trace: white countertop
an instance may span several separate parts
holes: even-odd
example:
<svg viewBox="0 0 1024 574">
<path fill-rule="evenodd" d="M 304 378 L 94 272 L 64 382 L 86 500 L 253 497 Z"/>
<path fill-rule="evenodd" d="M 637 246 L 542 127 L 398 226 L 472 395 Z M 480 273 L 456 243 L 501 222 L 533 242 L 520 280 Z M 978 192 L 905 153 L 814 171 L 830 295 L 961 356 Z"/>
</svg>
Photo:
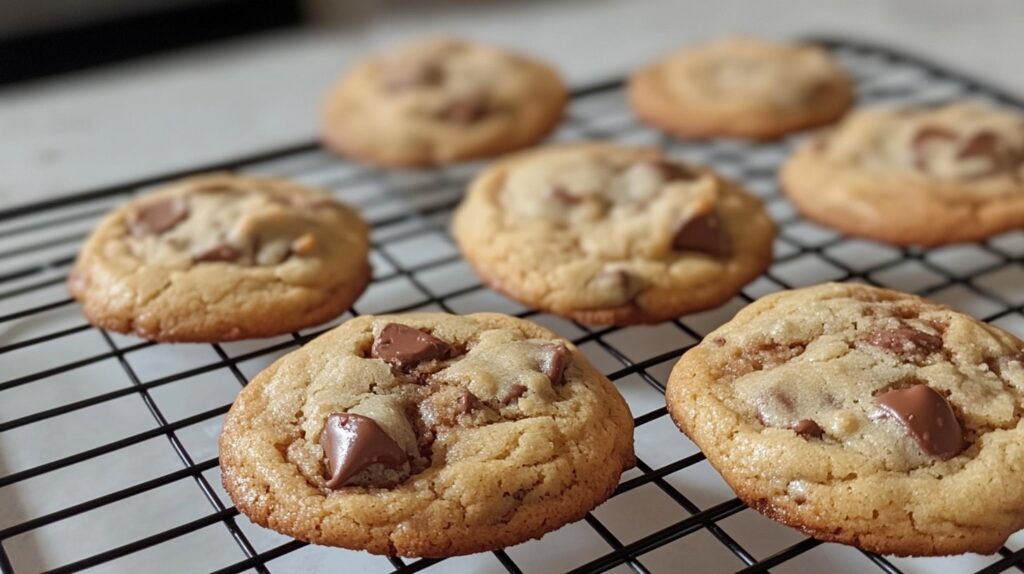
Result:
<svg viewBox="0 0 1024 574">
<path fill-rule="evenodd" d="M 0 89 L 0 208 L 311 140 L 316 135 L 316 113 L 322 92 L 346 66 L 367 50 L 423 33 L 455 33 L 518 48 L 555 62 L 574 85 L 617 76 L 673 47 L 728 34 L 744 33 L 775 37 L 832 34 L 882 42 L 923 55 L 1019 94 L 1024 94 L 1024 68 L 1019 57 L 1024 51 L 1024 3 L 1014 0 L 967 2 L 959 0 L 861 0 L 857 2 L 801 0 L 720 0 L 716 2 L 567 0 L 556 2 L 510 2 L 408 9 L 400 14 L 369 15 L 338 29 L 292 32 L 248 38 Z"/>
</svg>

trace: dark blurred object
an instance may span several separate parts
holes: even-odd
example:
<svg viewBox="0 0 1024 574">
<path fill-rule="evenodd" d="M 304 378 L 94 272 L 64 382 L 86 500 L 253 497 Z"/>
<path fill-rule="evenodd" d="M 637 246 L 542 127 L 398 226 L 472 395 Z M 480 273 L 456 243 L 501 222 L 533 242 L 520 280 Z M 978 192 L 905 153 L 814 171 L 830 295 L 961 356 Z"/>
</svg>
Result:
<svg viewBox="0 0 1024 574">
<path fill-rule="evenodd" d="M 32 0 L 3 0 L 0 4 L 0 84 L 41 77 L 223 38 L 297 25 L 302 22 L 301 0 L 149 0 L 145 2 L 89 1 L 62 2 L 65 6 Z"/>
</svg>

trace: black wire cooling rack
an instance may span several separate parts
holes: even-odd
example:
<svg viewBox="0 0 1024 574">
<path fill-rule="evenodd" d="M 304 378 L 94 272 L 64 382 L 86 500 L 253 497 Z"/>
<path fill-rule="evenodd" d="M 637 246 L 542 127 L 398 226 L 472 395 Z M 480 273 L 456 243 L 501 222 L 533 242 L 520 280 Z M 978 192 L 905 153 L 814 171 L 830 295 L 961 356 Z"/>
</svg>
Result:
<svg viewBox="0 0 1024 574">
<path fill-rule="evenodd" d="M 839 236 L 800 218 L 775 187 L 775 171 L 795 142 L 755 144 L 730 140 L 682 141 L 666 137 L 635 122 L 625 106 L 621 80 L 576 90 L 569 115 L 555 139 L 600 139 L 662 146 L 674 157 L 715 167 L 761 196 L 781 227 L 774 267 L 723 309 L 682 318 L 656 327 L 590 328 L 521 308 L 482 287 L 457 254 L 446 224 L 477 164 L 420 172 L 384 172 L 338 160 L 311 144 L 0 211 L 0 571 L 8 574 L 40 571 L 67 572 L 96 567 L 107 571 L 200 570 L 239 572 L 313 571 L 317 565 L 332 571 L 608 571 L 837 571 L 841 563 L 854 571 L 1024 571 L 1024 536 L 1016 535 L 997 556 L 931 560 L 888 558 L 819 542 L 758 517 L 728 492 L 716 499 L 693 489 L 695 468 L 717 481 L 698 449 L 672 429 L 660 397 L 668 369 L 681 354 L 740 307 L 767 292 L 829 280 L 860 281 L 928 295 L 1019 333 L 1024 332 L 1024 232 L 1008 233 L 981 244 L 930 250 L 900 249 Z M 237 512 L 220 487 L 215 435 L 235 393 L 263 366 L 321 333 L 326 327 L 262 341 L 207 345 L 158 345 L 102 331 L 86 323 L 62 285 L 84 235 L 109 208 L 153 184 L 214 168 L 264 173 L 319 185 L 359 208 L 373 225 L 374 280 L 366 295 L 340 321 L 357 314 L 428 310 L 463 312 L 490 309 L 507 311 L 548 324 L 575 342 L 623 389 L 637 419 L 638 467 L 626 474 L 611 500 L 578 523 L 523 546 L 478 556 L 478 561 L 381 558 L 339 549 L 319 549 L 258 529 Z M 1021 102 L 961 75 L 889 49 L 843 40 L 816 40 L 830 49 L 857 80 L 860 103 L 938 103 L 968 96 L 1022 109 Z M 653 512 L 629 498 L 641 490 L 666 502 Z M 308 552 L 308 562 L 287 561 Z M 763 543 L 769 531 L 778 546 Z"/>
</svg>

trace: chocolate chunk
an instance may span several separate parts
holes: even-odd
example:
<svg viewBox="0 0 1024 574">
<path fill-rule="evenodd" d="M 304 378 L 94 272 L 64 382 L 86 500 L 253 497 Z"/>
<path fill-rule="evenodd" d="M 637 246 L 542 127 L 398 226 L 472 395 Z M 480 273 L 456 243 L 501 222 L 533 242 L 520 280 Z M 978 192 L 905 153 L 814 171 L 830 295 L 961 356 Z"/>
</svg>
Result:
<svg viewBox="0 0 1024 574">
<path fill-rule="evenodd" d="M 633 300 L 644 288 L 646 283 L 644 279 L 627 270 L 620 267 L 606 267 L 594 275 L 588 283 L 588 288 L 596 291 L 611 304 L 625 304 Z"/>
<path fill-rule="evenodd" d="M 602 289 L 628 291 L 631 283 L 631 275 L 624 269 L 614 268 L 616 269 L 605 269 L 596 274 L 591 281 L 595 286 Z"/>
<path fill-rule="evenodd" d="M 906 305 L 897 305 L 890 309 L 891 316 L 903 319 L 914 319 L 919 318 L 922 310 L 920 306 L 916 304 L 910 304 Z"/>
<path fill-rule="evenodd" d="M 792 396 L 785 392 L 779 389 L 773 387 L 768 394 L 769 399 L 782 407 L 785 411 L 792 411 L 794 407 L 794 401 Z"/>
<path fill-rule="evenodd" d="M 1009 363 L 1014 362 L 1024 365 L 1024 350 L 1017 350 L 1009 355 L 997 357 L 985 356 L 981 361 L 987 366 L 988 370 L 998 377 L 1002 377 L 1005 370 Z"/>
<path fill-rule="evenodd" d="M 404 369 L 407 373 L 411 374 L 417 383 L 423 385 L 429 385 L 432 377 L 439 372 L 446 368 L 446 364 L 436 361 L 427 361 L 418 364 L 411 369 Z"/>
<path fill-rule="evenodd" d="M 792 396 L 785 392 L 775 387 L 770 387 L 762 394 L 758 404 L 757 418 L 764 426 L 773 426 L 770 421 L 774 418 L 785 417 L 787 419 L 794 409 L 794 401 Z"/>
<path fill-rule="evenodd" d="M 575 205 L 581 203 L 584 199 L 581 197 L 573 194 L 563 186 L 557 185 L 551 189 L 550 195 L 555 199 L 567 205 Z"/>
<path fill-rule="evenodd" d="M 458 398 L 455 411 L 456 416 L 467 414 L 480 407 L 480 401 L 474 394 L 469 391 L 464 389 Z"/>
<path fill-rule="evenodd" d="M 379 464 L 389 468 L 399 469 L 408 462 L 408 457 L 402 448 L 373 419 L 353 413 L 334 413 L 329 416 L 320 438 L 320 443 L 327 459 L 328 480 L 326 486 L 332 489 L 339 488 L 360 472 L 372 465 Z"/>
<path fill-rule="evenodd" d="M 185 200 L 179 197 L 170 197 L 147 203 L 137 209 L 128 216 L 127 224 L 132 234 L 137 237 L 152 234 L 159 234 L 171 229 L 187 217 L 189 213 L 188 206 Z"/>
<path fill-rule="evenodd" d="M 940 394 L 924 384 L 917 384 L 905 389 L 891 390 L 877 396 L 874 400 L 874 404 L 890 416 L 894 416 L 904 426 L 925 453 L 944 459 L 948 459 L 962 452 L 966 446 L 962 429 L 949 402 Z"/>
<path fill-rule="evenodd" d="M 917 361 L 923 360 L 929 355 L 942 349 L 944 340 L 939 336 L 927 333 L 906 325 L 901 325 L 897 327 L 879 330 L 868 333 L 863 339 L 867 344 L 884 349 L 898 356 Z"/>
<path fill-rule="evenodd" d="M 759 342 L 753 345 L 742 347 L 739 355 L 725 367 L 734 376 L 738 377 L 749 373 L 779 366 L 799 356 L 807 349 L 803 343 L 797 342 L 781 343 L 776 341 L 768 340 Z M 777 401 L 781 400 L 783 395 L 776 389 L 767 395 Z"/>
<path fill-rule="evenodd" d="M 470 125 L 484 118 L 488 113 L 488 105 L 484 98 L 479 96 L 471 97 L 464 97 L 456 98 L 447 103 L 436 115 L 437 119 L 450 123 L 460 125 Z"/>
<path fill-rule="evenodd" d="M 221 243 L 214 246 L 203 251 L 193 254 L 192 259 L 197 262 L 230 262 L 238 259 L 240 252 L 235 248 L 225 243 Z"/>
<path fill-rule="evenodd" d="M 789 427 L 798 434 L 806 439 L 815 438 L 820 438 L 824 435 L 824 431 L 817 423 L 809 419 L 802 419 Z"/>
<path fill-rule="evenodd" d="M 564 374 L 566 369 L 571 361 L 571 354 L 565 345 L 558 343 L 549 343 L 542 346 L 544 354 L 540 364 L 541 369 L 551 382 L 551 384 L 556 386 L 564 383 Z"/>
<path fill-rule="evenodd" d="M 990 131 L 981 131 L 970 138 L 962 145 L 956 158 L 963 160 L 974 158 L 988 159 L 988 171 L 977 175 L 986 175 L 998 172 L 1007 172 L 1014 178 L 1019 180 L 1021 174 L 1016 170 L 1024 159 L 1019 152 L 1015 152 L 1001 148 L 1002 141 L 998 135 Z"/>
<path fill-rule="evenodd" d="M 383 78 L 384 87 L 386 91 L 393 93 L 404 91 L 413 88 L 438 86 L 444 82 L 444 71 L 438 62 L 404 62 L 391 65 L 385 71 Z"/>
<path fill-rule="evenodd" d="M 688 168 L 680 164 L 663 160 L 656 160 L 647 163 L 652 167 L 657 170 L 665 182 L 682 181 L 694 181 L 699 175 Z"/>
<path fill-rule="evenodd" d="M 1017 351 L 1008 356 L 1004 358 L 1001 362 L 1004 367 L 1010 363 L 1015 362 L 1020 366 L 1024 367 L 1024 349 L 1018 349 Z"/>
<path fill-rule="evenodd" d="M 410 370 L 419 363 L 432 360 L 448 358 L 452 352 L 452 347 L 445 342 L 427 333 L 411 327 L 395 323 L 389 323 L 383 328 L 371 347 L 371 356 L 385 361 L 406 371 Z"/>
<path fill-rule="evenodd" d="M 501 392 L 497 398 L 502 405 L 507 405 L 524 395 L 528 390 L 526 386 L 519 384 L 514 384 L 507 387 Z"/>
<path fill-rule="evenodd" d="M 675 234 L 672 245 L 674 249 L 682 251 L 694 251 L 707 254 L 716 257 L 728 257 L 731 251 L 729 237 L 723 228 L 720 217 L 713 211 L 706 214 L 697 216 L 685 221 Z"/>
<path fill-rule="evenodd" d="M 983 131 L 974 135 L 965 142 L 960 148 L 957 155 L 957 159 L 965 159 L 977 157 L 983 157 L 991 159 L 995 163 L 1000 163 L 999 145 L 1000 141 L 997 135 L 990 131 Z"/>
</svg>

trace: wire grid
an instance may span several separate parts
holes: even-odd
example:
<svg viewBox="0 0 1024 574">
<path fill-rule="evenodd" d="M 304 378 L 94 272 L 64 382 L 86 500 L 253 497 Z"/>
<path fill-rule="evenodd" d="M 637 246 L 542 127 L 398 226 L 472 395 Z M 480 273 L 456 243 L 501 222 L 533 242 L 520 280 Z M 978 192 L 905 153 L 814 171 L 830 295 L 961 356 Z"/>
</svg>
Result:
<svg viewBox="0 0 1024 574">
<path fill-rule="evenodd" d="M 218 484 L 216 450 L 190 447 L 189 429 L 212 421 L 215 430 L 233 395 L 262 366 L 349 317 L 364 313 L 440 310 L 456 313 L 497 308 L 553 326 L 587 353 L 600 353 L 605 360 L 596 362 L 621 389 L 629 381 L 663 395 L 666 371 L 677 358 L 736 310 L 767 292 L 830 280 L 865 282 L 929 295 L 1019 333 L 1024 331 L 1023 232 L 1008 233 L 982 244 L 933 250 L 901 249 L 843 237 L 800 218 L 774 186 L 775 171 L 796 140 L 762 145 L 722 139 L 700 142 L 673 140 L 635 122 L 624 105 L 620 80 L 576 91 L 569 115 L 555 140 L 606 139 L 625 143 L 661 145 L 671 156 L 715 167 L 761 196 L 780 226 L 775 265 L 722 309 L 677 319 L 657 327 L 591 328 L 540 314 L 495 295 L 480 284 L 460 258 L 447 231 L 448 218 L 479 163 L 419 173 L 388 173 L 344 162 L 309 144 L 211 167 L 287 177 L 329 189 L 341 199 L 359 207 L 371 224 L 375 277 L 366 295 L 345 315 L 327 326 L 255 342 L 175 346 L 170 360 L 162 354 L 170 347 L 102 331 L 87 324 L 61 287 L 77 247 L 101 215 L 136 191 L 172 178 L 209 169 L 190 170 L 0 212 L 0 464 L 4 463 L 5 438 L 59 419 L 103 409 L 112 418 L 131 418 L 119 405 L 130 398 L 140 399 L 151 419 L 139 431 L 51 458 L 0 469 L 0 542 L 0 572 L 27 572 L 9 551 L 25 535 L 169 488 L 192 484 L 186 496 L 204 501 L 200 515 L 135 537 L 129 527 L 120 543 L 46 568 L 62 573 L 96 567 L 122 571 L 119 560 L 185 539 L 184 549 L 201 553 L 203 540 L 233 539 L 239 558 L 209 567 L 221 572 L 288 571 L 275 563 L 307 545 L 281 537 L 269 545 L 253 543 L 255 528 L 231 505 Z M 637 469 L 627 472 L 608 505 L 640 489 L 656 489 L 680 512 L 678 520 L 636 533 L 602 518 L 604 505 L 570 528 L 601 541 L 568 569 L 574 572 L 631 571 L 642 573 L 658 570 L 657 553 L 702 537 L 674 561 L 721 549 L 729 558 L 714 565 L 714 571 L 802 570 L 798 562 L 819 547 L 841 548 L 887 573 L 919 569 L 911 559 L 892 559 L 822 543 L 787 530 L 787 544 L 768 550 L 728 526 L 731 517 L 754 514 L 731 494 L 711 503 L 677 477 L 706 463 L 702 454 L 680 434 L 676 440 L 638 453 Z M 1022 103 L 967 78 L 891 50 L 845 40 L 818 40 L 832 50 L 857 80 L 860 103 L 937 103 L 965 96 L 1022 108 Z M 137 447 L 155 442 L 170 444 L 166 463 L 144 480 L 125 480 L 111 470 L 84 497 L 4 520 L 4 506 L 16 503 L 11 490 L 35 479 L 61 490 L 82 489 L 74 470 L 86 462 L 131 459 Z M 230 384 L 218 406 L 182 415 L 163 394 L 198 378 L 206 390 L 211 378 Z M 115 363 L 128 381 L 44 403 L 30 398 L 41 393 L 61 393 L 68 380 L 94 380 L 90 369 Z M 1024 568 L 1024 536 L 994 556 L 972 561 L 969 569 L 985 573 Z M 670 424 L 665 407 L 631 400 L 639 437 L 649 427 Z M 524 572 L 528 553 L 509 549 L 494 552 L 486 569 Z M 406 574 L 434 567 L 440 560 L 388 558 L 385 570 Z M 203 362 L 181 364 L 182 353 L 205 356 Z M 142 508 L 134 514 L 141 525 L 154 518 Z M 93 416 L 80 424 L 107 425 Z M 53 352 L 56 340 L 72 351 Z M 658 344 L 636 343 L 650 341 L 653 328 Z M 183 496 L 174 490 L 172 505 Z"/>
</svg>

